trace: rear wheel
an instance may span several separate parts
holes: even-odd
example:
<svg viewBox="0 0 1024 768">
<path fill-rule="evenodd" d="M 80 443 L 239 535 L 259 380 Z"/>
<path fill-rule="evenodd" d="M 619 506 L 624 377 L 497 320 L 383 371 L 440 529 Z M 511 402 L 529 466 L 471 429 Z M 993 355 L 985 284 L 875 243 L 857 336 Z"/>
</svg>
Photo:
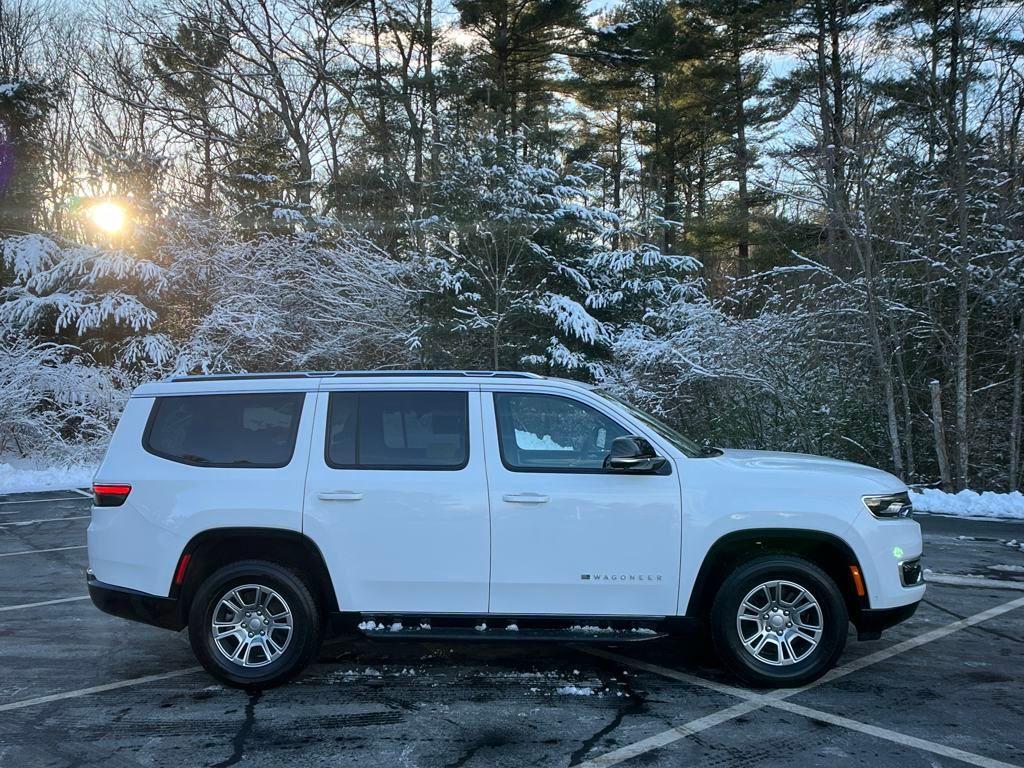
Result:
<svg viewBox="0 0 1024 768">
<path fill-rule="evenodd" d="M 322 640 L 322 623 L 319 609 L 307 586 L 297 574 L 277 564 L 265 561 L 243 561 L 219 568 L 202 583 L 192 603 L 189 621 L 189 638 L 196 657 L 211 674 L 233 686 L 257 688 L 273 687 L 287 681 L 299 673 L 317 656 Z"/>
<path fill-rule="evenodd" d="M 818 678 L 834 665 L 845 646 L 848 621 L 848 614 L 843 596 L 834 581 L 816 565 L 795 556 L 769 554 L 738 567 L 722 584 L 714 600 L 711 618 L 712 638 L 719 657 L 730 670 L 747 682 L 755 685 L 781 687 L 802 685 Z"/>
</svg>

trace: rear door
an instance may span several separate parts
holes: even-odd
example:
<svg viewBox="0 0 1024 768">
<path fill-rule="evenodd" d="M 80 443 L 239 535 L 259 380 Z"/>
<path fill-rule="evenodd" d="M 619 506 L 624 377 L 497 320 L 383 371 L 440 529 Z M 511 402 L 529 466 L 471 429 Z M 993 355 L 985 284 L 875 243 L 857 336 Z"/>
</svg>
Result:
<svg viewBox="0 0 1024 768">
<path fill-rule="evenodd" d="M 487 451 L 492 520 L 490 611 L 494 613 L 605 616 L 667 616 L 676 612 L 681 544 L 680 493 L 676 473 L 670 460 L 667 474 L 632 474 L 602 469 L 603 460 L 616 436 L 639 432 L 602 400 L 570 394 L 511 388 L 484 393 L 483 414 Z"/>
<path fill-rule="evenodd" d="M 489 521 L 478 390 L 469 385 L 457 390 L 409 386 L 382 386 L 369 390 L 334 385 L 318 394 L 313 446 L 310 455 L 303 520 L 303 531 L 317 543 L 325 557 L 342 611 L 413 613 L 482 613 L 488 611 Z"/>
</svg>

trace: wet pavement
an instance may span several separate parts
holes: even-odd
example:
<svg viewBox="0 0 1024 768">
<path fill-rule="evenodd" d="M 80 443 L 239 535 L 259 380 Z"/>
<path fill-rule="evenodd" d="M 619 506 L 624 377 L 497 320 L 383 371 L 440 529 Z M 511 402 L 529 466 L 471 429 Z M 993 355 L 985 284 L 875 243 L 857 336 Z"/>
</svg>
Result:
<svg viewBox="0 0 1024 768">
<path fill-rule="evenodd" d="M 917 615 L 873 643 L 851 640 L 836 672 L 804 690 L 793 692 L 746 691 L 709 661 L 707 651 L 677 639 L 605 646 L 487 642 L 461 645 L 403 641 L 345 641 L 326 646 L 319 662 L 292 684 L 255 695 L 224 687 L 198 669 L 183 635 L 105 616 L 83 598 L 89 499 L 72 491 L 0 497 L 0 767 L 155 766 L 414 766 L 452 768 L 479 766 L 717 766 L 1000 766 L 1024 764 L 1024 573 L 1024 551 L 1006 542 L 1024 540 L 1024 524 L 923 517 L 926 565 L 935 577 L 984 577 L 968 586 L 932 583 Z"/>
</svg>

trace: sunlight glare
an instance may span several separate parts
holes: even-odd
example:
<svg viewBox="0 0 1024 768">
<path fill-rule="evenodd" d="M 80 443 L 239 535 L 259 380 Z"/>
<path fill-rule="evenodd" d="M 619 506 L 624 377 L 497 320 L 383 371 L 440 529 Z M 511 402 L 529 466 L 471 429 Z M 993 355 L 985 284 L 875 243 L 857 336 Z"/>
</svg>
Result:
<svg viewBox="0 0 1024 768">
<path fill-rule="evenodd" d="M 94 225 L 99 229 L 110 234 L 116 234 L 124 229 L 127 217 L 124 207 L 116 203 L 107 201 L 93 206 L 90 212 L 90 217 Z"/>
</svg>

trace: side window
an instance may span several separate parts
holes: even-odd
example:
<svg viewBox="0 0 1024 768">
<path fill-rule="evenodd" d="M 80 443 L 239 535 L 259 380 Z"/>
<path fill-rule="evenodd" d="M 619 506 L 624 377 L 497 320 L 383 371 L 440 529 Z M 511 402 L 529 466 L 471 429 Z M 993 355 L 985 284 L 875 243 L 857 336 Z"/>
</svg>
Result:
<svg viewBox="0 0 1024 768">
<path fill-rule="evenodd" d="M 517 471 L 591 472 L 602 471 L 604 460 L 615 438 L 628 434 L 627 430 L 609 418 L 587 405 L 569 398 L 545 394 L 493 393 L 501 455 L 505 467 Z"/>
<path fill-rule="evenodd" d="M 143 439 L 143 446 L 148 452 L 166 459 L 196 466 L 217 467 L 279 468 L 287 465 L 292 457 L 305 394 L 300 393 L 263 393 L 216 395 L 187 395 L 156 398 Z"/>
<path fill-rule="evenodd" d="M 329 398 L 326 458 L 328 465 L 335 468 L 453 470 L 464 468 L 468 461 L 468 397 L 466 392 L 388 391 L 384 392 L 334 392 Z"/>
</svg>

